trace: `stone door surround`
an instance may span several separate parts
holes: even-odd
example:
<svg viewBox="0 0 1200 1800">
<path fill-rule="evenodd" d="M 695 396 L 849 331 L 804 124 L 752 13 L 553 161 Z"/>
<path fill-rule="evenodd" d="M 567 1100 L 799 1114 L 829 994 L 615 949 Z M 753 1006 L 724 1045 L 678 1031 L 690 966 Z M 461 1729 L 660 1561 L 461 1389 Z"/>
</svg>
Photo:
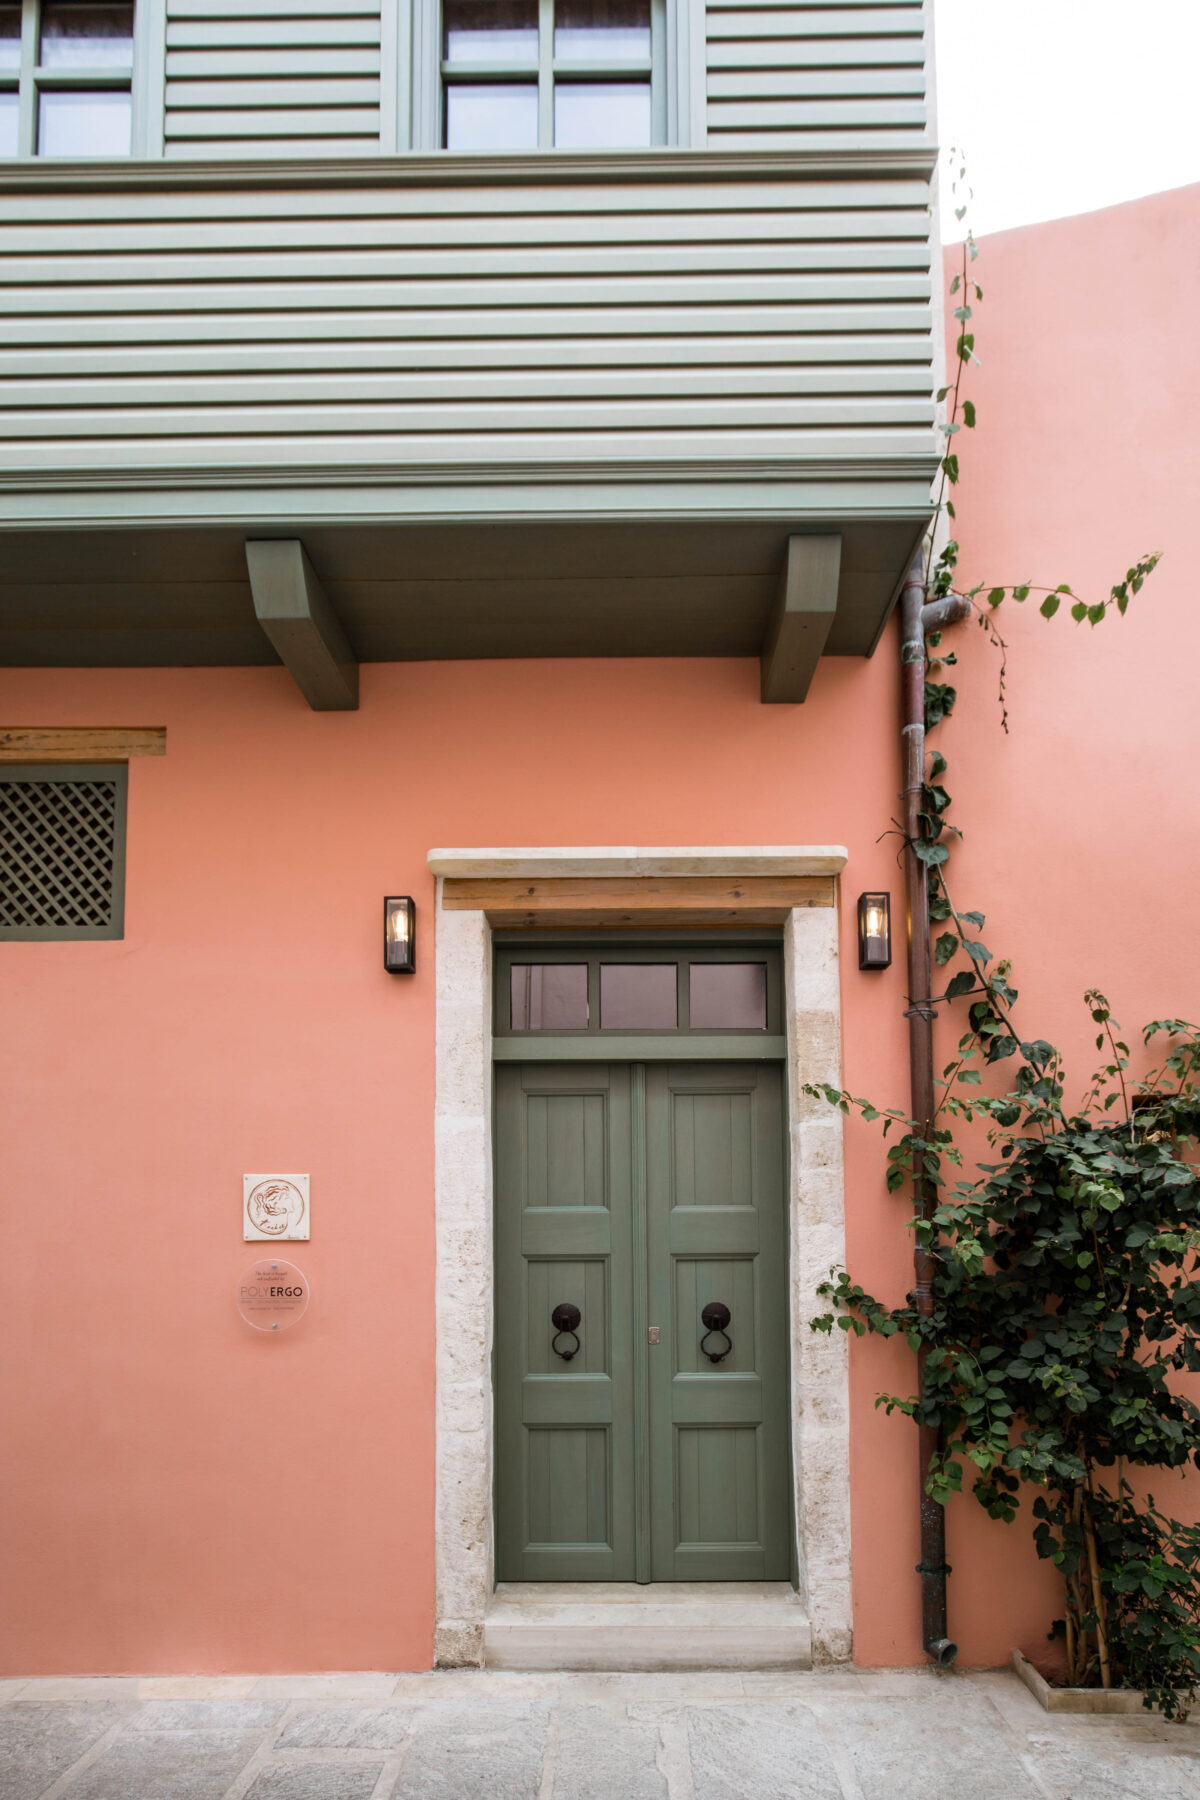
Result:
<svg viewBox="0 0 1200 1800">
<path fill-rule="evenodd" d="M 769 897 L 778 909 L 784 940 L 789 1166 L 791 1418 L 799 1596 L 811 1621 L 814 1662 L 844 1661 L 851 1653 L 848 1381 L 846 1335 L 810 1332 L 817 1283 L 845 1256 L 841 1115 L 802 1093 L 806 1082 L 841 1082 L 841 1027 L 835 882 L 848 857 L 840 846 L 756 847 L 436 849 L 427 858 L 437 882 L 435 1171 L 436 1271 L 436 1661 L 439 1666 L 473 1666 L 483 1661 L 483 1623 L 493 1597 L 492 1188 L 491 918 L 498 921 L 497 884 L 552 882 L 570 901 L 581 928 L 599 916 L 617 926 L 628 920 L 632 888 L 640 919 L 658 907 L 676 923 L 694 879 L 695 911 L 713 906 L 713 878 L 745 882 L 745 911 Z M 726 884 L 718 899 L 726 922 L 739 923 L 739 899 Z M 518 894 L 501 909 L 506 917 L 522 905 Z M 763 924 L 761 912 L 740 922 Z"/>
</svg>

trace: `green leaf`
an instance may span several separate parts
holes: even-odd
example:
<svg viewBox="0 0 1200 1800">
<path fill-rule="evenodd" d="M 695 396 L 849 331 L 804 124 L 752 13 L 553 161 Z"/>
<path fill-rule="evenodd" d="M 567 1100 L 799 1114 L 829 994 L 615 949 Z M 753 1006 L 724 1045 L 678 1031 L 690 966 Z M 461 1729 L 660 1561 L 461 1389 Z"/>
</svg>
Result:
<svg viewBox="0 0 1200 1800">
<path fill-rule="evenodd" d="M 1061 600 L 1057 594 L 1051 594 L 1043 600 L 1039 609 L 1042 616 L 1048 619 L 1053 617 L 1060 608 Z"/>
<path fill-rule="evenodd" d="M 974 402 L 966 398 L 962 404 L 963 419 L 966 426 L 973 429 L 976 424 L 976 408 Z"/>
<path fill-rule="evenodd" d="M 1087 616 L 1088 610 L 1087 605 L 1082 602 L 1077 602 L 1071 606 L 1071 618 L 1077 622 L 1081 622 Z"/>
<path fill-rule="evenodd" d="M 993 587 L 988 594 L 988 604 L 993 607 L 997 606 L 1004 600 L 1007 590 L 1003 587 Z"/>
<path fill-rule="evenodd" d="M 955 933 L 947 932 L 942 934 L 937 938 L 935 946 L 935 956 L 936 962 L 939 966 L 946 965 L 955 954 L 959 946 L 959 938 Z"/>
<path fill-rule="evenodd" d="M 976 979 L 973 971 L 961 971 L 952 977 L 947 987 L 946 994 L 947 1000 L 953 1000 L 973 990 L 976 984 Z"/>
</svg>

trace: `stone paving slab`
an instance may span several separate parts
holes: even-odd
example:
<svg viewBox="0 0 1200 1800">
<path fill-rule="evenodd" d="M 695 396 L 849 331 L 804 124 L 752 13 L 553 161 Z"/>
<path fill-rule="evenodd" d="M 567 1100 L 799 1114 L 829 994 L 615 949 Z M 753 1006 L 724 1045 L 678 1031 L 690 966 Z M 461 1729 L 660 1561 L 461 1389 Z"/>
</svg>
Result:
<svg viewBox="0 0 1200 1800">
<path fill-rule="evenodd" d="M 154 1800 L 221 1800 L 259 1746 L 261 1734 L 245 1732 L 197 1731 L 160 1733 L 125 1731 L 71 1781 L 64 1790 L 75 1800 Z"/>
<path fill-rule="evenodd" d="M 404 1744 L 411 1733 L 415 1715 L 414 1707 L 401 1704 L 321 1706 L 307 1704 L 291 1708 L 288 1719 L 276 1741 L 276 1748 L 294 1750 L 396 1749 Z"/>
<path fill-rule="evenodd" d="M 15 1700 L 0 1713 L 0 1800 L 34 1800 L 81 1758 L 121 1718 L 117 1706 L 101 1701 L 52 1705 L 28 1705 Z"/>
<path fill-rule="evenodd" d="M 801 1704 L 760 1702 L 743 1706 L 688 1707 L 687 1732 L 695 1800 L 727 1800 L 731 1797 L 771 1796 L 773 1800 L 843 1800 L 844 1791 L 815 1712 Z"/>
<path fill-rule="evenodd" d="M 395 1800 L 477 1800 L 539 1800 L 549 1708 L 536 1702 L 516 1703 L 506 1700 L 482 1704 L 453 1701 L 428 1703 L 420 1709 L 393 1794 Z"/>
<path fill-rule="evenodd" d="M 324 1762 L 305 1765 L 292 1761 L 268 1764 L 258 1774 L 246 1795 L 246 1800 L 371 1800 L 384 1766 L 382 1761 L 334 1764 Z"/>
<path fill-rule="evenodd" d="M 554 1711 L 552 1732 L 553 1779 L 551 1789 L 553 1800 L 609 1800 L 617 1794 L 624 1800 L 670 1800 L 661 1725 L 631 1715 L 634 1709 L 595 1702 L 581 1703 L 568 1700 Z"/>
<path fill-rule="evenodd" d="M 1045 1714 L 1010 1671 L 837 1671 L 792 1674 L 526 1675 L 465 1671 L 403 1676 L 221 1677 L 14 1680 L 0 1699 L 0 1800 L 1200 1800 L 1200 1719 L 1179 1728 L 1148 1715 L 1105 1718 Z"/>
</svg>

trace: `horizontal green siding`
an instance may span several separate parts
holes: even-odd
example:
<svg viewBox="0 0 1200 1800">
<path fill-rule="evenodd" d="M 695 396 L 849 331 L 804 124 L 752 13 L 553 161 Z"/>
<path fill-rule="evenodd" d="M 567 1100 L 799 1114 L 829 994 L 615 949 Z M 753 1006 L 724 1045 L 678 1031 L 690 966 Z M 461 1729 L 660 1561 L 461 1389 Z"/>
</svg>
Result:
<svg viewBox="0 0 1200 1800">
<path fill-rule="evenodd" d="M 809 149 L 823 151 L 851 146 L 895 150 L 923 143 L 927 136 L 924 24 L 921 0 L 888 0 L 868 6 L 845 0 L 710 0 L 706 9 L 706 123 L 708 143 L 715 149 Z"/>
<path fill-rule="evenodd" d="M 363 155 L 379 150 L 381 122 L 381 0 L 167 0 L 164 147 L 167 158 L 204 156 Z"/>
<path fill-rule="evenodd" d="M 882 458 L 899 465 L 933 455 L 928 192 L 922 180 L 898 179 L 526 184 L 8 194 L 0 234 L 0 455 L 8 470 L 179 469 L 226 466 L 447 468 L 620 460 L 795 462 Z"/>
</svg>

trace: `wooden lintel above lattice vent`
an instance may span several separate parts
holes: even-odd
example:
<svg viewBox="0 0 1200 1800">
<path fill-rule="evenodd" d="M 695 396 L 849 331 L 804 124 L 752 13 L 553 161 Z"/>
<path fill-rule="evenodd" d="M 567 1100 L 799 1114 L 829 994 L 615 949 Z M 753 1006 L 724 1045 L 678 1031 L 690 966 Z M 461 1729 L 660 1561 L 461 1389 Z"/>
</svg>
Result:
<svg viewBox="0 0 1200 1800">
<path fill-rule="evenodd" d="M 751 875 L 747 876 L 689 876 L 514 878 L 445 878 L 441 903 L 446 910 L 481 910 L 493 926 L 508 928 L 626 929 L 634 926 L 659 928 L 782 925 L 791 909 L 799 907 L 832 907 L 836 901 L 834 876 Z"/>
<path fill-rule="evenodd" d="M 166 727 L 68 727 L 0 726 L 0 764 L 94 764 L 127 762 L 131 757 L 164 755 L 166 750 Z"/>
</svg>

